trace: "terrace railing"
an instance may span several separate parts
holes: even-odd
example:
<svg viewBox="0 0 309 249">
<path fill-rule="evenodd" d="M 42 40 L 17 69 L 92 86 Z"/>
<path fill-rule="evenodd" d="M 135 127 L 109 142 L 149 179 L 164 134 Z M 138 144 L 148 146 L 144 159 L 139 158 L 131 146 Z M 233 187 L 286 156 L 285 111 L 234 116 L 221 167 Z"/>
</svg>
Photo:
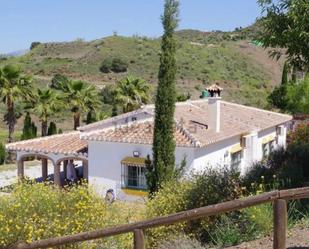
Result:
<svg viewBox="0 0 309 249">
<path fill-rule="evenodd" d="M 169 225 L 198 219 L 250 207 L 265 203 L 273 202 L 273 220 L 274 224 L 273 239 L 273 249 L 286 249 L 287 217 L 287 201 L 290 200 L 309 198 L 309 187 L 305 188 L 301 188 L 268 192 L 258 195 L 239 199 L 217 204 L 181 212 L 162 217 L 155 218 L 134 223 L 117 226 L 100 230 L 80 233 L 74 235 L 70 235 L 36 241 L 29 244 L 23 242 L 12 246 L 11 249 L 26 249 L 47 248 L 102 238 L 113 236 L 126 233 L 134 233 L 134 249 L 145 249 L 145 243 L 144 230 L 156 227 Z"/>
</svg>

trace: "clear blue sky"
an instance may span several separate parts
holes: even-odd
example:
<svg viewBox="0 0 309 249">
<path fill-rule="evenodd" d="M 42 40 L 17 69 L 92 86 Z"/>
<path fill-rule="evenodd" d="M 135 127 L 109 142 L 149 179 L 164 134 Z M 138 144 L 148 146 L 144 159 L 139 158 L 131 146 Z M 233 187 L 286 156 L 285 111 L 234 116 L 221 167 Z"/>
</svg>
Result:
<svg viewBox="0 0 309 249">
<path fill-rule="evenodd" d="M 78 38 L 90 40 L 110 35 L 115 31 L 120 35 L 125 35 L 129 36 L 135 34 L 144 35 L 152 37 L 156 37 L 162 35 L 162 30 L 160 20 L 160 16 L 163 10 L 163 0 L 1 0 L 0 18 L 1 28 L 0 53 L 4 53 L 22 49 L 29 48 L 32 41 L 48 42 L 53 41 L 69 41 Z M 260 14 L 260 10 L 255 0 L 180 0 L 181 5 L 179 29 L 189 28 L 207 31 L 216 29 L 221 30 L 232 30 L 236 27 L 241 26 L 246 26 L 253 23 Z"/>
</svg>

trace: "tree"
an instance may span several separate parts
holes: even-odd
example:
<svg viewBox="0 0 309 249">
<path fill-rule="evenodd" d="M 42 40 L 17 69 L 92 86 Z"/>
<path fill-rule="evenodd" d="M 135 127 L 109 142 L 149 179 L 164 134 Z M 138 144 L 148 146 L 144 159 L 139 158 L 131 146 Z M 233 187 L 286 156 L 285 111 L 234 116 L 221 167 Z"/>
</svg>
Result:
<svg viewBox="0 0 309 249">
<path fill-rule="evenodd" d="M 63 101 L 59 95 L 56 91 L 52 89 L 48 89 L 44 90 L 38 89 L 36 94 L 35 95 L 35 101 L 33 109 L 34 112 L 38 117 L 41 123 L 41 136 L 45 136 L 48 135 L 48 121 L 60 108 L 62 104 L 63 106 Z"/>
<path fill-rule="evenodd" d="M 25 140 L 37 137 L 37 128 L 34 123 L 33 121 L 32 123 L 31 117 L 29 112 L 27 112 L 25 117 L 24 120 L 23 131 L 21 136 L 21 140 Z"/>
<path fill-rule="evenodd" d="M 96 114 L 94 110 L 89 110 L 86 117 L 85 122 L 86 124 L 90 124 L 97 121 L 97 119 Z"/>
<path fill-rule="evenodd" d="M 112 58 L 105 58 L 100 67 L 100 71 L 104 73 L 111 73 L 109 72 L 119 73 L 126 72 L 128 67 L 128 63 L 123 60 L 120 58 L 116 58 L 110 59 Z"/>
<path fill-rule="evenodd" d="M 4 145 L 2 144 L 4 143 L 0 143 L 0 165 L 4 164 L 4 163 L 6 159 L 6 150 Z"/>
<path fill-rule="evenodd" d="M 111 71 L 117 73 L 126 72 L 128 67 L 128 63 L 123 60 L 119 58 L 114 58 L 112 62 L 111 69 Z"/>
<path fill-rule="evenodd" d="M 175 160 L 174 122 L 174 118 L 176 95 L 176 89 L 175 85 L 177 68 L 175 56 L 176 50 L 176 43 L 174 37 L 174 33 L 178 23 L 178 14 L 179 2 L 176 0 L 165 0 L 165 7 L 164 14 L 162 18 L 162 21 L 164 29 L 164 34 L 162 38 L 161 47 L 160 64 L 158 78 L 158 84 L 155 103 L 155 118 L 154 127 L 153 150 L 153 174 L 155 178 L 153 186 L 149 186 L 150 192 L 156 191 L 165 180 L 168 180 L 173 177 L 174 172 Z"/>
<path fill-rule="evenodd" d="M 272 92 L 270 94 L 267 99 L 269 103 L 273 106 L 282 110 L 286 110 L 287 104 L 287 100 L 286 96 L 287 92 L 287 85 L 279 85 L 281 86 L 276 86 Z"/>
<path fill-rule="evenodd" d="M 27 102 L 32 102 L 33 100 L 31 77 L 22 74 L 21 70 L 18 66 L 12 65 L 7 65 L 0 69 L 0 96 L 2 100 L 6 105 L 6 113 L 4 119 L 8 127 L 9 134 L 8 137 L 8 141 L 9 143 L 13 141 L 13 135 L 15 127 L 17 120 L 20 116 L 16 110 L 16 102 L 20 101 Z"/>
<path fill-rule="evenodd" d="M 300 113 L 305 114 L 309 114 L 309 77 L 307 76 L 303 81 L 298 83 L 299 84 L 294 84 L 292 83 L 287 86 L 287 93 L 286 97 L 287 101 L 287 105 L 286 109 L 294 114 L 298 114 Z"/>
<path fill-rule="evenodd" d="M 69 79 L 65 76 L 60 74 L 56 74 L 56 76 L 55 74 L 51 81 L 50 87 L 53 89 L 59 90 L 63 90 L 67 88 L 67 86 Z"/>
<path fill-rule="evenodd" d="M 265 47 L 276 48 L 287 48 L 286 52 L 289 61 L 295 68 L 308 70 L 309 66 L 309 38 L 308 34 L 309 30 L 309 0 L 258 0 L 259 4 L 260 4 L 265 15 L 261 22 L 263 29 L 261 40 Z M 271 54 L 279 58 L 283 52 L 279 49 L 273 49 Z"/>
<path fill-rule="evenodd" d="M 30 50 L 32 50 L 41 44 L 40 42 L 32 42 L 30 48 Z"/>
<path fill-rule="evenodd" d="M 124 79 L 120 80 L 117 84 L 114 91 L 114 102 L 119 105 L 120 105 L 124 113 L 132 111 L 138 108 L 142 105 L 148 103 L 149 99 L 149 85 L 143 80 L 129 76 Z"/>
<path fill-rule="evenodd" d="M 78 81 L 73 80 L 69 80 L 66 88 L 64 89 L 63 90 L 66 96 L 66 99 L 73 115 L 74 125 L 74 130 L 76 130 L 80 125 L 80 121 L 82 113 L 90 110 L 94 110 L 98 108 L 100 106 L 100 102 L 98 98 L 98 94 L 96 88 L 92 85 L 90 85 L 83 81 L 77 80 Z"/>
<path fill-rule="evenodd" d="M 52 135 L 57 134 L 57 128 L 55 123 L 54 122 L 50 122 L 50 126 L 49 124 L 47 135 L 49 136 Z"/>
<path fill-rule="evenodd" d="M 287 86 L 289 82 L 288 76 L 289 70 L 289 66 L 287 62 L 286 61 L 283 68 L 281 85 L 274 88 L 273 92 L 268 96 L 268 102 L 272 105 L 282 110 L 286 110 L 287 104 L 287 97 L 286 99 L 287 91 Z"/>
<path fill-rule="evenodd" d="M 285 62 L 284 65 L 282 75 L 281 86 L 286 85 L 288 84 L 289 80 L 289 66 L 288 62 Z"/>
</svg>

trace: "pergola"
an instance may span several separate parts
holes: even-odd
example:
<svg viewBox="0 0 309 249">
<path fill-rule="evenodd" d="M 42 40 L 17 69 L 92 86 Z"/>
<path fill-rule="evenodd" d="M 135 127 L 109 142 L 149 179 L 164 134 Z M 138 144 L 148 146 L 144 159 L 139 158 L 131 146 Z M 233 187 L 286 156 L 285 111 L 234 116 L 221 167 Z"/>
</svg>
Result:
<svg viewBox="0 0 309 249">
<path fill-rule="evenodd" d="M 83 162 L 83 178 L 88 179 L 88 142 L 80 139 L 80 131 L 72 132 L 38 138 L 7 144 L 6 148 L 8 151 L 16 153 L 17 173 L 19 179 L 24 179 L 24 163 L 28 158 L 32 158 L 34 157 L 41 160 L 42 170 L 42 180 L 45 181 L 48 176 L 48 159 L 52 162 L 54 169 L 54 184 L 60 186 L 61 186 L 61 164 L 63 164 L 64 175 L 66 175 L 68 160 L 79 160 Z"/>
</svg>

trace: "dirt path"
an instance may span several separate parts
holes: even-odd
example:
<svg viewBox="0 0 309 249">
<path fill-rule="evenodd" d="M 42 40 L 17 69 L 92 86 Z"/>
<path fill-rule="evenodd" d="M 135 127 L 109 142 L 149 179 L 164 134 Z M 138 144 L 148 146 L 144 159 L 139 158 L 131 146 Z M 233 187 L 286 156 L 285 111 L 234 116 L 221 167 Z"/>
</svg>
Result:
<svg viewBox="0 0 309 249">
<path fill-rule="evenodd" d="M 289 229 L 287 240 L 287 249 L 309 249 L 309 229 L 307 228 L 294 228 L 290 230 Z M 262 239 L 257 240 L 249 242 L 246 242 L 240 245 L 226 248 L 227 249 L 254 249 L 252 248 L 261 249 L 272 249 L 273 241 L 271 236 L 269 236 Z"/>
</svg>

